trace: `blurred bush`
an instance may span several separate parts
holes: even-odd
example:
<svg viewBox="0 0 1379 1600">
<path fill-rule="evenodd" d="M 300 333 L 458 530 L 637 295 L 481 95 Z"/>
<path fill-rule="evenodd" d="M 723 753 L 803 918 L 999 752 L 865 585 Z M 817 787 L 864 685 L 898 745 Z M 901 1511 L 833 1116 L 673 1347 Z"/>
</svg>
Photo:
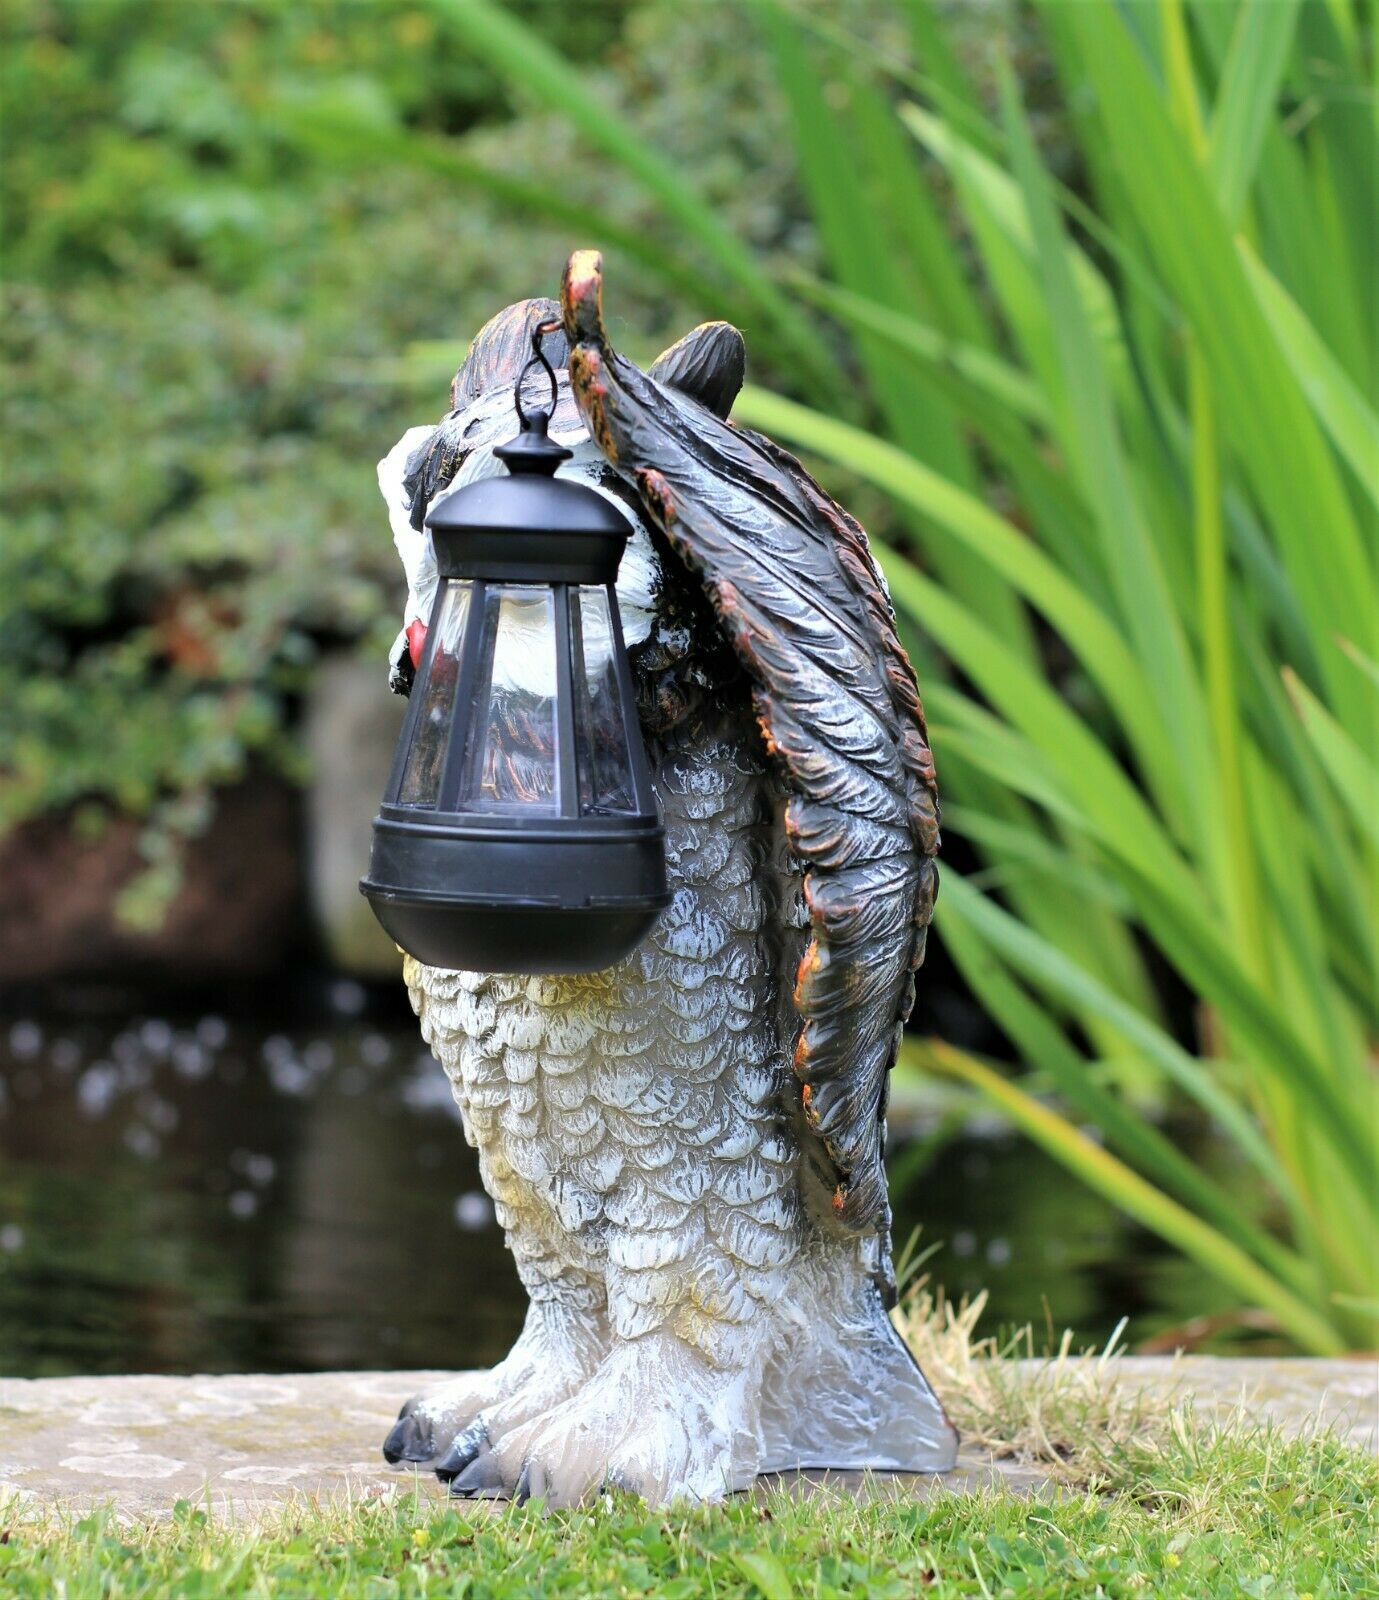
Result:
<svg viewBox="0 0 1379 1600">
<path fill-rule="evenodd" d="M 426 153 L 474 148 L 469 165 L 568 200 L 621 191 L 631 219 L 640 208 L 631 184 L 587 164 L 548 117 L 517 118 L 502 80 L 463 47 L 459 26 L 421 5 L 170 5 L 157 0 L 10 0 L 0 10 L 0 95 L 7 127 L 0 193 L 7 221 L 0 347 L 5 389 L 0 619 L 0 829 L 78 803 L 77 821 L 94 828 L 112 809 L 147 819 L 148 871 L 122 903 L 131 921 L 151 926 L 176 886 L 177 840 L 205 829 L 217 786 L 238 781 L 252 763 L 300 776 L 293 710 L 321 648 L 354 640 L 382 656 L 396 629 L 402 589 L 374 479 L 374 464 L 405 426 L 441 413 L 445 380 L 415 381 L 395 358 L 414 340 L 460 341 L 507 300 L 552 289 L 572 239 L 568 227 L 533 216 L 499 186 L 456 183 Z M 531 15 L 542 38 L 602 73 L 624 105 L 654 101 L 661 128 L 692 123 L 698 91 L 671 63 L 729 52 L 729 29 L 693 27 L 663 5 L 622 45 L 634 8 L 619 1 L 578 9 L 539 5 Z M 728 152 L 700 164 L 725 189 L 744 175 L 730 123 L 743 130 L 744 150 L 767 131 L 746 100 L 725 102 L 712 134 Z M 673 321 L 672 295 L 632 283 L 624 303 L 650 336 Z M 738 196 L 744 205 L 780 178 L 761 160 Z"/>
</svg>

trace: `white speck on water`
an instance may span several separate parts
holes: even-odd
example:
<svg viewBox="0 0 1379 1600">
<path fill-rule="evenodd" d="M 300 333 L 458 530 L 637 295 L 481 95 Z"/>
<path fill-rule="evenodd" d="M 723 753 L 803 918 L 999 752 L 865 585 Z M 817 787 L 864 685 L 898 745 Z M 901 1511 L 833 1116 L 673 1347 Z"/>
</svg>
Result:
<svg viewBox="0 0 1379 1600">
<path fill-rule="evenodd" d="M 103 1116 L 108 1110 L 118 1093 L 120 1076 L 113 1063 L 103 1060 L 94 1063 L 83 1072 L 77 1084 L 77 1099 L 79 1108 L 85 1116 L 93 1118 Z"/>
<path fill-rule="evenodd" d="M 82 1058 L 82 1051 L 78 1041 L 64 1037 L 55 1040 L 51 1048 L 49 1058 L 54 1069 L 61 1074 L 67 1074 L 75 1070 Z"/>
<path fill-rule="evenodd" d="M 138 1035 L 130 1031 L 121 1031 L 112 1038 L 109 1048 L 111 1056 L 124 1067 L 138 1061 L 143 1053 L 142 1041 Z"/>
<path fill-rule="evenodd" d="M 951 1248 L 954 1255 L 960 1258 L 968 1258 L 976 1254 L 977 1242 L 975 1234 L 968 1230 L 958 1230 L 953 1235 L 951 1241 Z"/>
<path fill-rule="evenodd" d="M 144 1088 L 152 1081 L 153 1071 L 148 1062 L 140 1056 L 128 1059 L 119 1065 L 119 1079 L 121 1089 L 127 1092 L 134 1091 Z"/>
<path fill-rule="evenodd" d="M 334 1050 L 326 1040 L 311 1040 L 302 1053 L 302 1061 L 314 1073 L 320 1074 L 328 1071 L 334 1063 Z"/>
<path fill-rule="evenodd" d="M 127 1149 L 138 1158 L 144 1160 L 153 1160 L 161 1153 L 161 1141 L 153 1130 L 141 1123 L 131 1123 L 124 1132 L 123 1141 Z"/>
<path fill-rule="evenodd" d="M 9 1031 L 9 1046 L 12 1053 L 19 1058 L 27 1058 L 37 1054 L 43 1043 L 43 1031 L 39 1024 L 29 1019 L 21 1019 L 13 1024 Z"/>
<path fill-rule="evenodd" d="M 236 1149 L 230 1157 L 230 1165 L 232 1169 L 242 1174 L 253 1187 L 262 1188 L 271 1183 L 276 1173 L 276 1162 L 270 1155 L 254 1152 L 244 1149 Z"/>
<path fill-rule="evenodd" d="M 363 1011 L 367 1003 L 367 994 L 362 985 L 352 979 L 339 979 L 332 984 L 329 991 L 329 999 L 332 1009 L 342 1015 L 352 1017 L 359 1016 Z"/>
<path fill-rule="evenodd" d="M 172 1048 L 171 1054 L 174 1071 L 182 1078 L 194 1080 L 205 1078 L 211 1072 L 213 1064 L 210 1053 L 195 1037 L 185 1036 L 177 1039 Z"/>
<path fill-rule="evenodd" d="M 23 1228 L 18 1223 L 8 1223 L 0 1227 L 0 1251 L 9 1254 L 15 1254 L 24 1246 L 26 1234 Z"/>
<path fill-rule="evenodd" d="M 196 1026 L 195 1032 L 198 1042 L 208 1050 L 216 1051 L 224 1047 L 229 1037 L 229 1028 L 224 1019 L 217 1015 L 211 1014 L 200 1019 Z"/>
<path fill-rule="evenodd" d="M 416 1112 L 444 1111 L 458 1118 L 458 1112 L 449 1081 L 443 1073 L 436 1070 L 436 1063 L 428 1055 L 401 1087 L 401 1099 L 409 1109 Z"/>
<path fill-rule="evenodd" d="M 1012 1257 L 1012 1246 L 1008 1239 L 1001 1237 L 996 1237 L 989 1241 L 985 1253 L 988 1264 L 998 1267 L 1008 1265 Z"/>
<path fill-rule="evenodd" d="M 487 1195 L 478 1191 L 468 1191 L 458 1196 L 454 1208 L 455 1221 L 461 1230 L 469 1232 L 483 1231 L 493 1223 L 494 1215 L 492 1204 Z"/>
<path fill-rule="evenodd" d="M 391 1047 L 386 1037 L 378 1033 L 368 1033 L 361 1039 L 359 1046 L 359 1055 L 366 1065 L 376 1068 L 386 1064 L 391 1055 Z"/>
<path fill-rule="evenodd" d="M 159 1057 L 166 1056 L 172 1046 L 174 1035 L 173 1027 L 164 1019 L 148 1019 L 142 1023 L 139 1032 L 144 1047 L 151 1053 Z"/>
<path fill-rule="evenodd" d="M 257 1211 L 259 1203 L 258 1197 L 252 1190 L 242 1189 L 232 1192 L 228 1198 L 227 1206 L 231 1215 L 240 1220 L 251 1218 Z"/>
<path fill-rule="evenodd" d="M 291 1040 L 284 1034 L 272 1034 L 265 1038 L 261 1047 L 261 1053 L 263 1060 L 271 1065 L 276 1061 L 292 1059 L 296 1054 Z"/>
<path fill-rule="evenodd" d="M 312 1075 L 303 1064 L 292 1058 L 273 1060 L 269 1066 L 270 1080 L 275 1090 L 288 1096 L 305 1096 L 312 1088 Z"/>
</svg>

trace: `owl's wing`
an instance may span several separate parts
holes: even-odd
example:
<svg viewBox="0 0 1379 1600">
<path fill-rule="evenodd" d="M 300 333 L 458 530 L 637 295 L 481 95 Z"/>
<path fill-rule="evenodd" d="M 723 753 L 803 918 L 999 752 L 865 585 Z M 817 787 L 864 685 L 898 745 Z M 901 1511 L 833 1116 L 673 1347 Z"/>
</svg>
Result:
<svg viewBox="0 0 1379 1600">
<path fill-rule="evenodd" d="M 937 801 L 932 763 L 914 674 L 897 635 L 894 613 L 862 528 L 827 496 L 794 458 L 757 433 L 731 426 L 678 388 L 656 382 L 611 350 L 601 321 L 601 260 L 595 252 L 577 252 L 566 267 L 562 301 L 572 386 L 589 430 L 617 471 L 633 485 L 672 548 L 703 582 L 717 617 L 754 684 L 755 714 L 787 790 L 784 827 L 801 863 L 811 931 L 793 988 L 800 1029 L 794 1060 L 809 1126 L 822 1141 L 837 1175 L 832 1211 L 840 1228 L 861 1233 L 889 1225 L 883 1157 L 888 1076 L 911 1004 L 936 889 Z"/>
</svg>

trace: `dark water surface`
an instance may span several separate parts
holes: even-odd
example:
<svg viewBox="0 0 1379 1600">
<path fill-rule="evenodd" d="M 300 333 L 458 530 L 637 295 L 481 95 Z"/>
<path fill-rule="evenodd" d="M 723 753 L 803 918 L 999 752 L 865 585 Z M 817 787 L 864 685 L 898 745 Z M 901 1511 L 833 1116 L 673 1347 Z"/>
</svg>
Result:
<svg viewBox="0 0 1379 1600">
<path fill-rule="evenodd" d="M 324 1030 L 272 1032 L 211 1016 L 175 1023 L 145 1016 L 114 1027 L 10 1018 L 0 1021 L 0 1375 L 136 1372 L 174 1373 L 486 1365 L 504 1354 L 520 1324 L 524 1300 L 441 1073 L 412 1027 L 351 1017 L 365 999 L 349 984 L 336 986 L 336 1017 Z M 1093 1197 L 1030 1146 L 1006 1137 L 962 1136 L 946 1144 L 896 1199 L 898 1242 L 921 1223 L 924 1243 L 942 1243 L 929 1271 L 953 1295 L 989 1288 L 987 1328 L 1049 1319 L 1097 1341 L 1128 1315 L 1132 1342 L 1214 1307 L 1219 1297 L 1209 1282 Z"/>
</svg>

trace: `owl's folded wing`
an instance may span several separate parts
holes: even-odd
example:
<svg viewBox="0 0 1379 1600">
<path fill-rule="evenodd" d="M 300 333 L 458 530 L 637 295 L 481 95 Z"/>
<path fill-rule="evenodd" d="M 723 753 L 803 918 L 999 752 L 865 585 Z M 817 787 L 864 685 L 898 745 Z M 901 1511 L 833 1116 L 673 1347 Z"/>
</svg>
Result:
<svg viewBox="0 0 1379 1600">
<path fill-rule="evenodd" d="M 788 840 L 802 863 L 811 934 L 795 980 L 794 1002 L 801 1024 L 794 1060 L 809 1126 L 822 1141 L 837 1175 L 832 1211 L 840 1228 L 865 1233 L 889 1225 L 883 1158 L 888 1077 L 913 995 L 936 889 L 937 807 L 933 770 L 914 673 L 897 635 L 893 610 L 861 527 L 828 497 L 794 458 L 758 434 L 732 426 L 673 386 L 656 382 L 612 351 L 601 323 L 601 261 L 594 252 L 578 252 L 566 268 L 563 303 L 572 388 L 590 431 L 614 467 L 636 490 L 672 548 L 703 582 L 720 622 L 753 682 L 756 715 L 787 792 L 785 819 Z"/>
</svg>

